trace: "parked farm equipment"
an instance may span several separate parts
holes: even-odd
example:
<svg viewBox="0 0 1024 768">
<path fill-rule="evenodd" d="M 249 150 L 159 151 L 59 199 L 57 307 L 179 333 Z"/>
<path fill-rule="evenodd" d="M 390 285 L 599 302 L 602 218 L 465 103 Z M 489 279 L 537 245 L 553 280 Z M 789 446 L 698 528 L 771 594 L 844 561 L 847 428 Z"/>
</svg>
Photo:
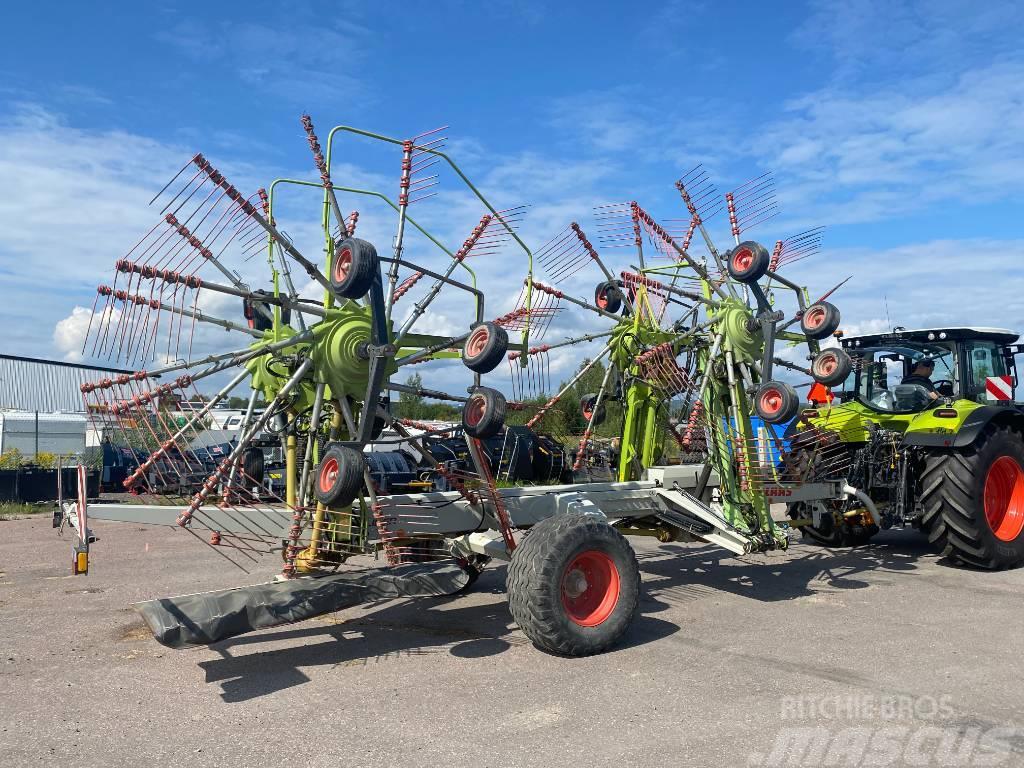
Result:
<svg viewBox="0 0 1024 768">
<path fill-rule="evenodd" d="M 881 528 L 909 524 L 923 531 L 940 552 L 971 566 L 993 569 L 1020 565 L 1024 559 L 1024 408 L 1012 398 L 1017 380 L 1015 356 L 1023 351 L 1016 332 L 990 328 L 940 328 L 909 331 L 900 327 L 890 332 L 842 339 L 842 348 L 850 354 L 854 365 L 836 388 L 837 401 L 801 414 L 801 431 L 790 457 L 807 477 L 841 479 L 862 489 L 878 509 L 871 510 L 858 497 L 793 503 L 788 510 L 810 540 L 830 546 L 864 544 Z M 928 370 L 929 377 L 914 373 Z"/>
<path fill-rule="evenodd" d="M 699 167 L 675 183 L 687 216 L 678 228 L 634 202 L 596 208 L 597 246 L 576 222 L 533 254 L 518 232 L 525 209 L 494 207 L 442 150 L 437 132 L 403 141 L 340 125 L 331 130 L 323 148 L 308 117 L 302 119 L 321 181 L 282 179 L 247 197 L 199 154 L 157 196 L 164 219 L 117 263 L 113 282 L 99 287 L 86 353 L 135 363 L 141 370 L 83 386 L 93 414 L 147 456 L 125 480 L 126 488 L 159 489 L 148 479 L 204 466 L 187 448 L 206 413 L 238 388 L 249 387 L 250 405 L 237 443 L 186 502 L 94 506 L 92 517 L 180 526 L 244 569 L 271 551 L 284 559 L 281 583 L 146 603 L 139 608 L 160 641 L 173 645 L 211 642 L 249 629 L 292 621 L 379 596 L 449 594 L 467 588 L 491 558 L 507 560 L 511 614 L 534 643 L 545 650 L 576 655 L 605 650 L 625 632 L 637 607 L 638 563 L 623 534 L 656 535 L 661 541 L 708 541 L 740 555 L 787 547 L 787 533 L 771 516 L 772 499 L 859 499 L 863 493 L 830 475 L 805 484 L 806 467 L 779 458 L 790 453 L 770 426 L 791 421 L 800 411 L 796 390 L 775 373 L 781 369 L 831 385 L 843 380 L 852 363 L 844 349 L 819 347 L 839 326 L 838 309 L 789 280 L 780 269 L 817 249 L 819 230 L 766 246 L 742 236 L 774 213 L 771 179 L 762 177 L 720 198 Z M 579 401 L 582 424 L 571 455 L 574 479 L 604 461 L 609 481 L 508 486 L 488 444 L 514 412 L 536 430 L 598 362 L 604 370 L 598 387 Z M 448 168 L 483 214 L 459 248 L 450 249 L 410 214 L 440 168 Z M 395 416 L 391 398 L 410 389 L 395 379 L 414 363 L 424 379 L 460 360 L 469 389 L 455 393 L 432 388 L 416 394 L 462 407 L 459 427 L 437 429 Z M 400 161 L 397 199 L 335 181 L 344 139 L 394 147 Z M 285 190 L 316 194 L 326 254 L 323 266 L 306 257 L 276 221 L 280 198 Z M 442 490 L 399 490 L 382 482 L 382 457 L 367 459 L 363 449 L 389 440 L 414 445 Z M 284 449 L 286 488 L 282 497 L 253 496 L 245 453 L 264 429 L 278 436 Z M 515 304 L 484 294 L 472 265 L 501 251 L 506 271 L 517 267 L 522 279 Z M 367 212 L 343 214 L 341 200 L 364 200 L 392 213 L 395 230 L 387 253 L 355 235 Z M 461 326 L 449 333 L 422 332 L 439 297 L 456 292 L 463 296 Z M 192 355 L 200 325 L 219 326 L 250 341 L 229 351 Z M 160 398 L 195 401 L 199 385 L 218 389 L 182 426 L 164 419 Z M 246 324 L 215 316 L 203 307 L 211 293 L 243 301 Z M 253 289 L 233 268 L 259 252 L 267 258 L 269 283 Z M 552 396 L 549 382 L 552 353 L 579 359 L 577 373 Z M 719 212 L 726 212 L 734 243 L 717 249 L 705 224 Z M 356 554 L 382 554 L 387 567 L 337 570 Z M 323 301 L 309 301 L 296 288 L 293 271 L 300 270 L 323 292 Z M 463 463 L 443 461 L 430 447 L 456 440 Z M 512 367 L 511 401 L 497 387 L 505 361 Z M 603 420 L 615 417 L 614 437 L 598 434 Z M 566 317 L 579 333 L 553 336 Z M 707 256 L 694 254 L 693 237 L 699 237 Z M 549 466 L 544 481 L 563 474 Z M 692 461 L 669 463 L 676 453 Z M 257 416 L 257 397 L 268 404 Z"/>
</svg>

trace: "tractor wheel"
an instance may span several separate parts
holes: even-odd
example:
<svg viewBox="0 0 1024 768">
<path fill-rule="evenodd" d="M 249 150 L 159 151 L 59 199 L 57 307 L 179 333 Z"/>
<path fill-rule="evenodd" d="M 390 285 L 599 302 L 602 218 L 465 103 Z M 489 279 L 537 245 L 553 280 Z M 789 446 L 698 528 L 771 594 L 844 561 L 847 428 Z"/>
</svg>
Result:
<svg viewBox="0 0 1024 768">
<path fill-rule="evenodd" d="M 622 303 L 622 295 L 621 290 L 617 283 L 605 281 L 599 284 L 595 290 L 595 305 L 599 308 L 607 312 L 616 313 L 621 309 Z"/>
<path fill-rule="evenodd" d="M 1000 569 L 1024 564 L 1024 436 L 1018 431 L 1006 426 L 990 424 L 973 444 L 963 449 L 930 453 L 926 457 L 921 479 L 922 527 L 931 542 L 944 554 L 971 566 L 987 569 Z"/>
<path fill-rule="evenodd" d="M 589 423 L 592 417 L 594 426 L 600 425 L 604 422 L 606 415 L 605 402 L 601 402 L 595 413 L 594 407 L 597 402 L 597 394 L 586 394 L 581 399 L 580 403 L 581 415 L 583 419 Z"/>
<path fill-rule="evenodd" d="M 507 585 L 510 610 L 519 627 L 537 647 L 551 653 L 573 656 L 593 655 L 611 647 L 627 630 L 637 609 L 640 578 L 636 556 L 626 539 L 601 517 L 582 513 L 567 513 L 548 518 L 533 526 L 516 550 L 508 568 Z"/>
<path fill-rule="evenodd" d="M 766 248 L 762 245 L 753 241 L 745 241 L 736 246 L 727 254 L 727 268 L 733 279 L 745 283 L 756 283 L 769 269 L 771 257 Z"/>
<path fill-rule="evenodd" d="M 465 403 L 462 413 L 462 425 L 466 434 L 473 438 L 484 439 L 494 436 L 500 431 L 504 424 L 506 412 L 506 401 L 501 392 L 487 387 L 477 387 Z"/>
<path fill-rule="evenodd" d="M 379 261 L 377 253 L 373 245 L 367 241 L 356 238 L 344 238 L 336 244 L 334 257 L 330 273 L 331 282 L 336 294 L 347 299 L 358 299 L 368 292 L 379 269 Z"/>
<path fill-rule="evenodd" d="M 469 335 L 464 345 L 462 357 L 463 364 L 472 371 L 483 374 L 488 373 L 495 369 L 504 358 L 508 348 L 508 336 L 506 330 L 498 324 L 491 322 L 484 322 L 475 326 Z"/>
<path fill-rule="evenodd" d="M 321 459 L 317 468 L 314 489 L 315 498 L 327 507 L 346 507 L 360 494 L 363 482 L 363 472 L 365 468 L 365 460 L 360 452 L 350 447 L 335 444 L 328 447 Z"/>
</svg>

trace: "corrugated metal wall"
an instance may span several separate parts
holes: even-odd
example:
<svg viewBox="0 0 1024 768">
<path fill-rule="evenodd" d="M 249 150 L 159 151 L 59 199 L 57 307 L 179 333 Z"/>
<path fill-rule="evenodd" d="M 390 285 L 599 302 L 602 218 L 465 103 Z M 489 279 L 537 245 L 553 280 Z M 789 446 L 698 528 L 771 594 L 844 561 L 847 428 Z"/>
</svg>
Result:
<svg viewBox="0 0 1024 768">
<path fill-rule="evenodd" d="M 0 409 L 47 412 L 65 411 L 82 413 L 85 409 L 80 387 L 83 382 L 96 380 L 126 371 L 115 369 L 94 368 L 88 366 L 9 355 L 0 355 Z"/>
</svg>

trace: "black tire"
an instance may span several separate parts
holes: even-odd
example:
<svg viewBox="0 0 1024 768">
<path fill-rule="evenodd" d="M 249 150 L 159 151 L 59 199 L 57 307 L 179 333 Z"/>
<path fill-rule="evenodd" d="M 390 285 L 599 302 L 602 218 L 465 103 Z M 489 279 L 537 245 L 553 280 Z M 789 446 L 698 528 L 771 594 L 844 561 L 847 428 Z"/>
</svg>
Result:
<svg viewBox="0 0 1024 768">
<path fill-rule="evenodd" d="M 466 434 L 473 438 L 484 439 L 494 436 L 501 430 L 504 425 L 506 410 L 506 401 L 502 393 L 494 389 L 486 387 L 478 387 L 472 393 L 463 407 L 462 416 L 462 426 Z"/>
<path fill-rule="evenodd" d="M 606 312 L 615 313 L 619 312 L 622 306 L 622 294 L 619 285 L 615 282 L 604 281 L 598 284 L 595 290 L 595 305 Z"/>
<path fill-rule="evenodd" d="M 729 251 L 727 255 L 727 268 L 732 278 L 738 281 L 746 283 L 754 283 L 766 274 L 770 266 L 771 256 L 764 246 L 754 241 L 744 241 L 739 244 Z"/>
<path fill-rule="evenodd" d="M 547 652 L 571 656 L 591 655 L 608 649 L 626 632 L 636 612 L 639 595 L 640 574 L 635 553 L 623 536 L 601 517 L 580 513 L 567 513 L 548 518 L 533 526 L 516 549 L 508 568 L 507 585 L 509 605 L 513 618 L 535 646 Z"/>
<path fill-rule="evenodd" d="M 926 456 L 921 478 L 921 527 L 933 545 L 943 554 L 970 566 L 986 569 L 998 569 L 1014 567 L 1024 563 L 1024 436 L 1017 430 L 1005 425 L 989 424 L 971 446 L 959 449 L 929 452 Z M 1000 522 L 989 522 L 987 510 Z M 1013 493 L 999 494 L 1000 485 Z M 1008 481 L 1004 475 L 1011 472 L 1015 480 Z"/>
<path fill-rule="evenodd" d="M 594 411 L 594 406 L 597 400 L 597 394 L 586 394 L 581 398 L 580 403 L 581 415 L 584 421 L 589 422 L 591 415 Z M 602 424 L 606 417 L 606 410 L 604 401 L 602 401 L 594 415 L 593 424 L 595 426 Z"/>
<path fill-rule="evenodd" d="M 344 238 L 336 243 L 333 262 L 331 266 L 330 278 L 335 294 L 346 299 L 357 299 L 365 295 L 369 290 L 375 277 L 379 272 L 379 259 L 374 246 L 367 241 L 356 238 Z"/>
<path fill-rule="evenodd" d="M 791 420 L 796 416 L 800 406 L 800 400 L 794 389 L 787 383 L 776 381 L 768 381 L 760 385 L 755 394 L 754 405 L 756 414 L 767 423 L 772 424 L 783 423 Z"/>
<path fill-rule="evenodd" d="M 844 522 L 829 522 L 819 527 L 809 525 L 801 526 L 800 531 L 803 539 L 827 547 L 852 547 L 866 545 L 873 536 L 879 532 L 879 527 L 874 524 L 866 525 L 854 525 Z M 788 506 L 788 514 L 791 519 L 797 519 L 808 517 L 812 514 L 809 508 L 803 503 L 795 503 Z"/>
<path fill-rule="evenodd" d="M 245 477 L 246 485 L 262 485 L 264 479 L 265 465 L 265 458 L 262 448 L 250 447 L 243 452 L 241 462 L 241 468 Z"/>
<path fill-rule="evenodd" d="M 818 340 L 828 337 L 838 329 L 841 318 L 839 310 L 831 303 L 823 301 L 811 305 L 805 309 L 801 319 L 801 330 L 808 338 Z"/>
<path fill-rule="evenodd" d="M 462 363 L 473 372 L 484 374 L 491 372 L 499 365 L 506 355 L 508 346 L 508 336 L 506 330 L 501 326 L 493 322 L 485 322 L 475 325 L 465 343 L 462 354 Z"/>
<path fill-rule="evenodd" d="M 831 348 L 822 351 L 814 359 L 811 366 L 812 375 L 815 380 L 825 386 L 832 387 L 842 383 L 846 380 L 852 369 L 852 360 L 845 350 L 838 348 Z"/>
<path fill-rule="evenodd" d="M 362 453 L 350 447 L 334 444 L 328 446 L 317 467 L 314 482 L 314 495 L 319 502 L 329 507 L 344 507 L 349 505 L 361 494 L 365 462 Z"/>
</svg>

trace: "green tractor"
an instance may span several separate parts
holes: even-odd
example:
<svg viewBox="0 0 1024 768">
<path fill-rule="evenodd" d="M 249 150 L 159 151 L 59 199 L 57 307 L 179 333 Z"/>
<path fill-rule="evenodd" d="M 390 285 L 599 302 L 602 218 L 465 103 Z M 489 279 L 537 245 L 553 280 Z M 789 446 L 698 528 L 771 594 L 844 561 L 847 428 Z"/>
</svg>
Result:
<svg viewBox="0 0 1024 768">
<path fill-rule="evenodd" d="M 794 502 L 788 505 L 789 517 L 808 539 L 831 547 L 865 544 L 880 529 L 909 524 L 923 531 L 935 547 L 954 560 L 979 568 L 998 569 L 1024 564 L 1024 404 L 1013 399 L 1017 380 L 1015 356 L 1024 350 L 1015 332 L 990 328 L 955 328 L 912 330 L 897 328 L 889 333 L 840 338 L 840 348 L 824 351 L 814 363 L 818 382 L 833 387 L 829 393 L 820 388 L 815 407 L 804 410 L 789 428 L 786 460 L 809 481 L 843 480 L 848 491 L 842 498 Z"/>
</svg>

